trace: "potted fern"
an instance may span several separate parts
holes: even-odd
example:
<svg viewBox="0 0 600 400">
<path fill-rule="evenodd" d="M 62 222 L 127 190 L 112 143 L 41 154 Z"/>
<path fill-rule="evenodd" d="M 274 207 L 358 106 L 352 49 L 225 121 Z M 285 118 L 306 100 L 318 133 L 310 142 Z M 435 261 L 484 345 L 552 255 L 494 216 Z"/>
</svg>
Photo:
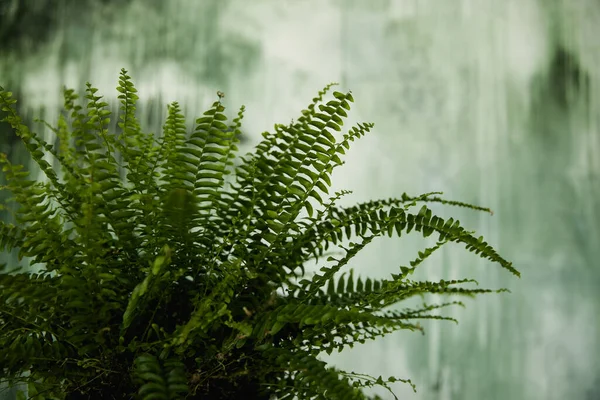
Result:
<svg viewBox="0 0 600 400">
<path fill-rule="evenodd" d="M 58 150 L 31 131 L 17 114 L 11 94 L 0 87 L 0 109 L 50 182 L 44 184 L 31 180 L 2 154 L 0 159 L 9 189 L 20 206 L 15 217 L 20 226 L 0 222 L 0 250 L 19 248 L 19 261 L 25 256 L 45 265 L 39 273 L 22 273 L 3 264 L 0 276 L 0 376 L 10 384 L 27 383 L 30 399 L 270 399 L 367 399 L 361 387 L 410 380 L 363 377 L 330 367 L 316 357 L 321 351 L 331 352 L 399 329 L 422 330 L 413 320 L 427 318 L 452 319 L 427 314 L 433 309 L 460 302 L 453 302 L 402 312 L 385 312 L 385 308 L 413 296 L 428 293 L 474 295 L 492 290 L 462 288 L 470 279 L 434 282 L 411 281 L 410 274 L 433 252 L 449 241 L 464 243 L 466 249 L 495 262 L 518 276 L 518 272 L 480 237 L 464 230 L 456 220 L 437 217 L 424 204 L 416 214 L 410 211 L 419 202 L 433 201 L 485 211 L 489 209 L 434 197 L 435 193 L 369 202 L 345 209 L 334 204 L 346 191 L 327 198 L 331 171 L 342 163 L 338 155 L 374 126 L 368 122 L 356 125 L 338 142 L 329 129 L 340 131 L 353 95 L 333 91 L 334 98 L 323 105 L 323 97 L 333 84 L 322 90 L 295 123 L 276 126 L 235 170 L 235 180 L 226 182 L 236 149 L 244 107 L 229 126 L 220 97 L 196 122 L 195 130 L 188 137 L 178 103 L 171 103 L 161 139 L 143 133 L 135 115 L 137 93 L 126 71 L 122 69 L 117 89 L 120 93 L 119 137 L 107 131 L 111 115 L 97 90 L 87 83 L 87 112 L 78 104 L 73 90 L 64 90 L 64 112 L 54 130 L 60 142 Z M 408 233 L 414 229 L 426 237 L 436 232 L 440 236 L 435 246 L 421 251 L 416 259 L 383 281 L 333 277 L 355 255 L 377 236 Z M 306 260 L 323 260 L 331 243 L 344 249 L 342 258 L 327 257 L 327 264 L 310 279 L 302 279 Z M 42 157 L 50 152 L 62 165 L 63 181 Z M 120 152 L 127 182 L 121 178 L 115 155 Z M 358 239 L 345 247 L 340 243 L 353 237 Z M 47 199 L 52 198 L 59 206 L 53 209 Z"/>
</svg>

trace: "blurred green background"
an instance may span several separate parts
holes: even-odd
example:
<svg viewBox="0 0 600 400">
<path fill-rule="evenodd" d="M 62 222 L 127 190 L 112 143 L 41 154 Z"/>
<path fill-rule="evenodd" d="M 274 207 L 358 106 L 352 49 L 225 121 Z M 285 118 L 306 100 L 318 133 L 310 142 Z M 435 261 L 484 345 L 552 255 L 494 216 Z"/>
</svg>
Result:
<svg viewBox="0 0 600 400">
<path fill-rule="evenodd" d="M 441 311 L 460 320 L 459 325 L 442 321 L 425 322 L 426 335 L 401 331 L 324 359 L 348 371 L 413 379 L 418 391 L 415 395 L 408 385 L 393 384 L 394 393 L 405 400 L 600 400 L 600 209 L 600 106 L 600 2 L 594 0 L 77 0 L 0 0 L 0 84 L 15 93 L 20 113 L 51 143 L 55 135 L 32 118 L 40 117 L 55 125 L 62 102 L 62 85 L 83 92 L 86 80 L 97 86 L 116 112 L 118 71 L 126 67 L 139 92 L 141 125 L 158 136 L 166 114 L 166 103 L 179 100 L 189 124 L 216 100 L 216 90 L 224 92 L 227 111 L 232 118 L 241 104 L 247 105 L 240 156 L 259 142 L 261 132 L 297 117 L 319 90 L 332 80 L 340 83 L 340 91 L 352 90 L 355 101 L 349 122 L 374 121 L 376 130 L 354 144 L 333 176 L 334 190 L 347 189 L 355 193 L 342 199 L 342 204 L 443 190 L 443 197 L 490 207 L 495 215 L 430 205 L 441 217 L 458 217 L 465 227 L 478 232 L 523 274 L 520 280 L 460 247 L 450 245 L 430 258 L 417 274 L 421 280 L 476 278 L 483 287 L 511 289 L 512 294 L 492 294 L 466 301 L 467 308 Z M 356 257 L 350 265 L 362 276 L 387 277 L 435 240 L 412 235 L 407 238 L 381 238 Z M 0 124 L 0 148 L 14 164 L 25 164 L 36 175 L 39 171 L 12 130 Z M 17 263 L 17 250 L 0 255 L 0 262 Z M 4 389 L 0 398 L 14 399 L 14 390 Z M 0 218 L 14 223 L 11 214 L 1 211 Z M 376 389 L 370 391 L 391 399 L 389 392 Z M 11 195 L 2 190 L 0 201 Z"/>
</svg>

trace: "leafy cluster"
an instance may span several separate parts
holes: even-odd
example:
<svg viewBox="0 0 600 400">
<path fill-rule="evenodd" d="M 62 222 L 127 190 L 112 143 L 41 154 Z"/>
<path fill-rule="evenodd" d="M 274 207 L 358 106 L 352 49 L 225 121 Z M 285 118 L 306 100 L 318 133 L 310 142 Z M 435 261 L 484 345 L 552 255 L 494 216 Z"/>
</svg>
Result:
<svg viewBox="0 0 600 400">
<path fill-rule="evenodd" d="M 366 122 L 351 128 L 339 142 L 329 130 L 340 131 L 352 98 L 351 93 L 333 92 L 334 99 L 324 103 L 323 97 L 333 84 L 326 87 L 290 126 L 277 125 L 235 170 L 235 180 L 225 181 L 232 168 L 244 107 L 228 126 L 220 96 L 197 122 L 188 138 L 178 103 L 170 103 L 162 138 L 143 133 L 135 115 L 137 92 L 126 71 L 122 69 L 117 89 L 120 93 L 119 137 L 107 131 L 111 113 L 95 88 L 87 83 L 87 109 L 77 104 L 74 90 L 64 90 L 64 113 L 53 130 L 60 141 L 57 150 L 31 131 L 17 114 L 11 94 L 0 87 L 0 108 L 48 180 L 46 184 L 31 180 L 2 154 L 0 159 L 9 189 L 20 206 L 16 220 L 21 226 L 0 222 L 0 250 L 19 248 L 19 261 L 25 256 L 45 266 L 38 274 L 0 267 L 0 375 L 11 384 L 27 381 L 31 399 L 177 399 L 269 399 L 271 395 L 281 399 L 367 399 L 360 387 L 410 380 L 374 378 L 329 367 L 316 356 L 322 351 L 330 352 L 401 329 L 423 330 L 414 320 L 427 318 L 452 319 L 427 314 L 432 310 L 455 302 L 396 312 L 382 311 L 386 307 L 422 293 L 477 294 L 492 290 L 456 287 L 471 280 L 419 282 L 408 279 L 417 266 L 448 241 L 464 243 L 467 249 L 519 275 L 493 248 L 454 221 L 435 217 L 425 204 L 416 215 L 409 210 L 419 202 L 434 201 L 481 210 L 487 209 L 434 197 L 435 193 L 364 203 L 347 209 L 334 204 L 346 191 L 326 199 L 332 170 L 343 163 L 338 156 L 374 126 Z M 333 276 L 376 236 L 406 234 L 414 230 L 426 237 L 436 232 L 440 240 L 389 279 L 378 280 Z M 311 280 L 302 278 L 306 261 L 323 259 L 330 243 L 344 249 L 342 258 L 327 257 L 327 263 Z M 62 165 L 62 182 L 43 156 L 50 152 Z M 344 248 L 342 240 L 359 238 Z M 119 167 L 127 171 L 125 182 L 121 177 Z M 119 151 L 123 166 L 114 158 Z M 52 208 L 50 198 L 59 206 Z"/>
</svg>

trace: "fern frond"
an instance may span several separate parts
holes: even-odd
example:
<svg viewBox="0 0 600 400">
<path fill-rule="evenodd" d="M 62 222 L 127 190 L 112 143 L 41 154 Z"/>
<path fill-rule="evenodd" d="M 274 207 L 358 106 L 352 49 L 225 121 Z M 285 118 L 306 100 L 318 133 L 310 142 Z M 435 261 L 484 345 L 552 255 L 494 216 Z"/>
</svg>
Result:
<svg viewBox="0 0 600 400">
<path fill-rule="evenodd" d="M 149 354 L 142 354 L 135 359 L 135 369 L 133 374 L 134 380 L 140 387 L 137 393 L 142 400 L 172 400 L 179 399 L 189 392 L 187 382 L 187 378 L 185 374 L 185 366 L 181 361 L 174 359 L 165 360 L 162 365 L 156 357 Z"/>
<path fill-rule="evenodd" d="M 326 363 L 309 354 L 308 355 L 301 352 L 286 352 L 273 348 L 267 353 L 275 365 L 290 371 L 297 371 L 294 375 L 294 393 L 301 398 L 306 399 L 310 399 L 327 394 L 327 398 L 341 400 L 346 399 L 350 400 L 352 399 L 361 400 L 366 399 L 365 395 L 360 391 L 352 387 L 346 378 L 340 375 L 339 371 L 333 367 L 326 367 Z M 290 392 L 290 388 L 275 385 L 273 386 L 274 394 L 278 396 L 284 396 Z"/>
</svg>

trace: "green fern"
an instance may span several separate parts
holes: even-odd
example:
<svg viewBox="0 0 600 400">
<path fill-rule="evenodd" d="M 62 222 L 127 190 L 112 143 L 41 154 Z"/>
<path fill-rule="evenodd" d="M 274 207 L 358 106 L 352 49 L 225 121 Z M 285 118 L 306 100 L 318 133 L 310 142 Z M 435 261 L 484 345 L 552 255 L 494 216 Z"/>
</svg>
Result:
<svg viewBox="0 0 600 400">
<path fill-rule="evenodd" d="M 161 139 L 143 133 L 135 116 L 137 92 L 126 71 L 122 69 L 117 89 L 121 105 L 117 133 L 109 133 L 110 112 L 96 89 L 87 83 L 85 112 L 73 90 L 64 90 L 64 110 L 55 129 L 46 123 L 60 140 L 56 150 L 25 125 L 16 111 L 11 93 L 0 88 L 0 109 L 50 182 L 43 184 L 25 178 L 29 176 L 0 153 L 0 163 L 19 208 L 16 217 L 19 226 L 0 222 L 0 250 L 19 248 L 19 261 L 24 255 L 45 266 L 40 273 L 23 273 L 4 264 L 0 272 L 0 375 L 11 384 L 27 381 L 31 398 L 173 399 L 178 398 L 227 399 L 231 398 L 268 399 L 272 394 L 281 399 L 367 399 L 361 388 L 380 385 L 391 391 L 389 383 L 411 381 L 392 377 L 387 379 L 333 369 L 316 358 L 321 351 L 329 353 L 402 329 L 423 331 L 417 319 L 455 319 L 428 314 L 435 309 L 463 303 L 451 302 L 392 312 L 383 309 L 415 295 L 434 293 L 472 296 L 492 290 L 462 288 L 470 279 L 434 282 L 411 281 L 409 277 L 429 256 L 450 241 L 462 243 L 467 250 L 496 263 L 518 276 L 518 271 L 483 240 L 464 230 L 456 220 L 437 217 L 424 204 L 416 214 L 410 210 L 420 202 L 429 201 L 487 211 L 491 210 L 433 196 L 440 193 L 367 202 L 348 208 L 334 204 L 347 190 L 329 195 L 330 177 L 351 142 L 371 131 L 373 123 L 356 124 L 339 141 L 329 130 L 340 131 L 353 99 L 351 93 L 332 92 L 334 98 L 322 104 L 333 83 L 323 89 L 296 121 L 263 134 L 264 140 L 233 170 L 244 107 L 229 126 L 220 95 L 188 135 L 178 103 L 169 104 Z M 376 237 L 407 234 L 414 230 L 425 237 L 437 232 L 438 242 L 387 279 L 373 280 L 342 274 L 349 261 Z M 322 261 L 331 243 L 342 249 L 341 257 L 327 256 L 327 263 L 311 279 L 303 278 L 306 260 Z M 62 180 L 43 158 L 47 151 L 62 165 Z M 47 199 L 52 198 L 60 207 L 52 209 Z M 126 182 L 120 177 L 119 166 L 126 171 Z M 287 287 L 287 295 L 276 294 Z M 123 165 L 116 162 L 118 151 Z M 233 180 L 224 179 L 235 171 Z"/>
<path fill-rule="evenodd" d="M 187 381 L 185 374 L 185 366 L 180 360 L 176 359 L 166 360 L 162 366 L 158 359 L 152 355 L 144 354 L 137 357 L 134 362 L 135 366 L 135 375 L 137 379 L 137 383 L 140 387 L 137 394 L 145 399 L 168 400 L 179 399 L 189 392 Z"/>
</svg>

